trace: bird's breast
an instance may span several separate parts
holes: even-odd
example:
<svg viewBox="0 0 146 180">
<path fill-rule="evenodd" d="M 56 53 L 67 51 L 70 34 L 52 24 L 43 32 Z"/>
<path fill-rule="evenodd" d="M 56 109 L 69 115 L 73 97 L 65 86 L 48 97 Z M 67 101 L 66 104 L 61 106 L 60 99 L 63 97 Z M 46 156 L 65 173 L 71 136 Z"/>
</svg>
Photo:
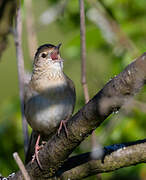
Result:
<svg viewBox="0 0 146 180">
<path fill-rule="evenodd" d="M 32 97 L 31 97 L 27 103 L 26 109 L 26 113 L 27 119 L 30 125 L 33 129 L 44 133 L 44 134 L 48 134 L 52 132 L 50 131 L 54 131 L 54 128 L 58 127 L 59 124 L 61 120 L 65 120 L 67 117 L 71 115 L 73 110 L 74 104 L 73 98 L 71 94 L 69 92 L 67 88 L 64 84 L 62 84 L 55 86 L 55 85 L 48 88 L 47 90 Z"/>
</svg>

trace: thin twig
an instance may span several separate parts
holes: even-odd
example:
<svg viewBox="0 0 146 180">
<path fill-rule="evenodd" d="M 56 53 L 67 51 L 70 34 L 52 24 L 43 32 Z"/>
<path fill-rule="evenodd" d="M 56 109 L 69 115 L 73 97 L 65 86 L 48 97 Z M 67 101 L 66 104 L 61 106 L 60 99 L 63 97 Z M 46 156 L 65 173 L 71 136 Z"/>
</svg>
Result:
<svg viewBox="0 0 146 180">
<path fill-rule="evenodd" d="M 24 139 L 24 149 L 25 153 L 26 153 L 28 145 L 29 140 L 28 131 L 27 121 L 26 121 L 24 113 L 24 79 L 25 75 L 24 68 L 24 62 L 22 49 L 21 42 L 22 27 L 21 14 L 21 13 L 20 6 L 17 10 L 15 24 L 16 22 L 15 27 L 14 37 L 16 49 L 17 63 L 18 72 L 19 86 L 20 102 L 21 106 L 22 120 L 23 133 Z"/>
<path fill-rule="evenodd" d="M 84 0 L 79 0 L 80 8 L 80 33 L 81 49 L 81 81 L 83 88 L 85 100 L 85 104 L 86 103 L 89 101 L 89 97 L 88 88 L 86 80 L 86 51 L 85 36 L 85 21 L 84 6 Z"/>
<path fill-rule="evenodd" d="M 30 178 L 27 171 L 26 170 L 24 165 L 17 152 L 13 153 L 13 156 L 17 164 L 23 175 L 25 180 L 30 180 Z"/>
<path fill-rule="evenodd" d="M 85 100 L 85 103 L 88 103 L 89 99 L 88 84 L 87 86 L 86 75 L 86 49 L 85 34 L 85 20 L 84 5 L 84 0 L 79 0 L 80 8 L 80 33 L 81 49 L 81 81 L 83 88 Z M 91 141 L 92 147 L 95 147 L 96 145 L 96 138 L 94 132 L 92 134 Z"/>
<path fill-rule="evenodd" d="M 80 8 L 80 33 L 81 55 L 81 81 L 83 88 L 84 95 L 85 101 L 85 103 L 89 103 L 88 102 L 90 98 L 89 97 L 88 87 L 86 79 L 86 48 L 85 31 L 85 19 L 84 4 L 84 0 L 79 0 Z M 91 144 L 93 150 L 95 146 L 96 148 L 96 136 L 94 131 L 93 130 L 91 137 Z"/>
<path fill-rule="evenodd" d="M 84 95 L 85 101 L 85 103 L 88 103 L 89 99 L 88 84 L 87 86 L 86 75 L 86 49 L 85 34 L 85 20 L 84 5 L 84 0 L 79 0 L 80 8 L 80 38 L 81 44 L 80 42 L 81 46 L 81 81 L 83 88 Z M 94 132 L 92 133 L 91 142 L 93 148 L 95 146 L 95 142 L 96 140 Z"/>
<path fill-rule="evenodd" d="M 26 22 L 27 36 L 28 45 L 29 49 L 29 53 L 31 60 L 33 60 L 34 54 L 38 46 L 37 39 L 37 38 L 34 22 L 33 10 L 32 5 L 32 0 L 26 0 L 24 1 L 26 12 L 26 19 L 25 17 Z"/>
</svg>

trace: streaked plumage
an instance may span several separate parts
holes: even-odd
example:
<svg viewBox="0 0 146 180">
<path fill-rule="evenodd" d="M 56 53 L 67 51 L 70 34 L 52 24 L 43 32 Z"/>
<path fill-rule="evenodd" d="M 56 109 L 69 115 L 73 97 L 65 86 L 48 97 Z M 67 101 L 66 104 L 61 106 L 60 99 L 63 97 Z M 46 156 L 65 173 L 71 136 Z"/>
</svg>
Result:
<svg viewBox="0 0 146 180">
<path fill-rule="evenodd" d="M 59 51 L 59 47 L 50 44 L 46 44 L 39 47 L 36 53 L 34 60 L 33 71 L 31 79 L 27 88 L 27 92 L 25 98 L 25 115 L 28 122 L 32 128 L 34 132 L 32 134 L 28 151 L 26 159 L 26 163 L 31 160 L 32 154 L 34 154 L 34 145 L 36 141 L 38 134 L 41 134 L 42 140 L 47 139 L 54 134 L 57 130 L 62 119 L 63 120 L 69 119 L 72 114 L 74 109 L 76 94 L 75 96 L 75 90 L 73 82 L 64 74 L 63 69 L 63 61 L 60 56 Z"/>
</svg>

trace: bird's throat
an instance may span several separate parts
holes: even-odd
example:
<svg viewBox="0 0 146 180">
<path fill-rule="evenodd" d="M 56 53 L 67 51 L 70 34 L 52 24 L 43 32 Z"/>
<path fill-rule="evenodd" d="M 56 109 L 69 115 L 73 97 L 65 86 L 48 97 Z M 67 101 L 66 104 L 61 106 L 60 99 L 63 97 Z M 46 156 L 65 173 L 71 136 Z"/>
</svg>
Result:
<svg viewBox="0 0 146 180">
<path fill-rule="evenodd" d="M 62 70 L 53 70 L 55 69 L 51 70 L 43 71 L 37 70 L 34 72 L 33 73 L 30 83 L 32 88 L 36 91 L 38 92 L 42 92 L 52 88 L 64 86 L 66 86 L 66 79 L 64 74 Z"/>
</svg>

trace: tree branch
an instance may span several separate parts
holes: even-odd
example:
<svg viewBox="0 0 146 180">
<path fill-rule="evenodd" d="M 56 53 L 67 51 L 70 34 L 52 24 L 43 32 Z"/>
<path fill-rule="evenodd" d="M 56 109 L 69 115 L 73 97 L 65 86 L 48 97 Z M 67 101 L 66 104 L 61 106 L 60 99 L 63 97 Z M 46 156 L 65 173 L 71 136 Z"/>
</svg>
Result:
<svg viewBox="0 0 146 180">
<path fill-rule="evenodd" d="M 26 12 L 26 16 L 25 20 L 26 22 L 27 38 L 29 53 L 31 60 L 33 60 L 35 52 L 38 46 L 36 31 L 36 29 L 34 23 L 35 19 L 34 21 L 33 11 L 32 4 L 32 0 L 26 0 L 24 1 Z"/>
<path fill-rule="evenodd" d="M 95 158 L 94 161 L 91 157 L 91 153 L 87 153 L 70 158 L 68 160 L 63 166 L 60 170 L 60 174 L 63 173 L 60 178 L 60 180 L 70 179 L 71 180 L 77 180 L 100 173 L 113 171 L 124 167 L 135 165 L 139 163 L 146 163 L 146 139 L 142 140 L 140 140 L 135 142 L 118 144 L 113 145 L 105 147 L 104 150 L 104 156 L 101 158 L 96 160 Z"/>
<path fill-rule="evenodd" d="M 88 88 L 86 80 L 86 50 L 85 35 L 85 20 L 84 5 L 84 0 L 79 0 L 80 10 L 80 39 L 81 43 L 80 41 L 81 46 L 80 44 L 81 48 L 81 81 L 83 88 L 83 90 L 86 104 L 89 100 L 89 97 Z"/>
<path fill-rule="evenodd" d="M 32 180 L 43 179 L 54 176 L 55 174 L 75 148 L 96 128 L 113 112 L 118 110 L 127 100 L 133 96 L 141 89 L 144 84 L 146 80 L 146 53 L 138 58 L 132 63 L 125 68 L 125 70 L 111 80 L 105 85 L 103 89 L 98 92 L 89 102 L 70 119 L 67 123 L 68 132 L 68 136 L 67 138 L 64 130 L 61 131 L 60 136 L 56 135 L 53 136 L 39 152 L 38 156 L 40 161 L 43 168 L 43 171 L 40 170 L 36 161 L 27 164 L 26 168 Z M 22 175 L 21 172 L 17 172 L 13 179 L 21 179 Z"/>
<path fill-rule="evenodd" d="M 16 152 L 12 154 L 14 155 L 13 156 L 17 164 L 23 175 L 25 180 L 30 180 L 30 178 L 24 166 L 24 165 L 17 152 Z"/>
<path fill-rule="evenodd" d="M 83 89 L 85 101 L 85 103 L 88 103 L 89 99 L 90 99 L 89 94 L 87 82 L 86 75 L 86 42 L 85 38 L 86 40 L 85 31 L 85 15 L 84 4 L 84 0 L 79 0 L 80 10 L 80 40 L 81 52 L 80 50 L 81 54 L 81 81 Z M 93 130 L 91 137 L 91 145 L 92 149 L 94 149 L 96 145 L 96 136 L 94 131 Z"/>
<path fill-rule="evenodd" d="M 19 88 L 20 102 L 21 106 L 22 122 L 23 131 L 24 141 L 24 152 L 26 153 L 29 140 L 28 132 L 28 128 L 26 119 L 24 113 L 24 82 L 25 78 L 24 65 L 24 60 L 23 55 L 21 38 L 22 30 L 21 12 L 20 8 L 21 7 L 17 8 L 15 27 L 14 37 L 16 49 L 17 65 L 18 72 L 19 84 Z"/>
</svg>

